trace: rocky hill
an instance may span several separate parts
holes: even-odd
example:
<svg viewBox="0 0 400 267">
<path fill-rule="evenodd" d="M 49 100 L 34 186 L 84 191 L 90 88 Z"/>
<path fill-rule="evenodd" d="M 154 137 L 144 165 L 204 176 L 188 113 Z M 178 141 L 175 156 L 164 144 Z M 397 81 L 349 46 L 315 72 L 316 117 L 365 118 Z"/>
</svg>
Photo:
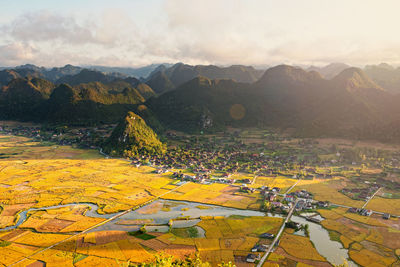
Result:
<svg viewBox="0 0 400 267">
<path fill-rule="evenodd" d="M 103 147 L 104 152 L 114 155 L 128 157 L 132 157 L 145 154 L 150 155 L 161 154 L 165 152 L 166 148 L 164 144 L 160 141 L 154 132 L 140 116 L 132 112 L 128 112 L 124 119 L 120 121 L 120 122 L 114 130 L 109 138 L 105 143 Z"/>
</svg>

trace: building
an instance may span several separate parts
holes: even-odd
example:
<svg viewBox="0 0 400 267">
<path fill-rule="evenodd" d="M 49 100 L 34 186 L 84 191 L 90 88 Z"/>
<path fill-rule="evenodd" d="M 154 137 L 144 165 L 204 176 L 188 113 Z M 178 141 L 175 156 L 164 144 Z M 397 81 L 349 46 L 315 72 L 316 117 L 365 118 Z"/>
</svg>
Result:
<svg viewBox="0 0 400 267">
<path fill-rule="evenodd" d="M 246 262 L 253 263 L 260 258 L 258 255 L 252 254 L 248 254 L 246 258 Z"/>
<path fill-rule="evenodd" d="M 264 233 L 260 235 L 260 239 L 261 238 L 273 239 L 274 237 L 274 235 L 269 233 Z"/>
</svg>

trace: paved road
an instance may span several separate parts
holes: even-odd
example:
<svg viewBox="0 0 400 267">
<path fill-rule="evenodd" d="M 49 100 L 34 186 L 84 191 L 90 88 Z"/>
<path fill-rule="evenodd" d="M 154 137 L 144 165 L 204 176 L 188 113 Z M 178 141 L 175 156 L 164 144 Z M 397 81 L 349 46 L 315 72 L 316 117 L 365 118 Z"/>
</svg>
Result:
<svg viewBox="0 0 400 267">
<path fill-rule="evenodd" d="M 382 188 L 381 186 L 366 202 L 362 207 L 363 208 L 365 208 L 368 204 L 374 197 Z"/>
<path fill-rule="evenodd" d="M 293 206 L 289 212 L 287 217 L 285 219 L 279 231 L 275 237 L 273 241 L 266 252 L 260 260 L 258 264 L 257 263 L 257 267 L 261 267 L 264 263 L 265 261 L 268 257 L 275 245 L 278 240 L 279 240 L 282 233 L 285 228 L 285 224 L 289 221 L 294 211 L 297 204 L 298 200 L 296 200 Z"/>
<path fill-rule="evenodd" d="M 7 266 L 13 266 L 22 262 L 26 260 L 30 257 L 31 257 L 48 250 L 60 244 L 70 240 L 77 236 L 85 233 L 107 223 L 116 219 L 128 213 L 153 202 L 165 195 L 176 190 L 180 187 L 184 185 L 186 183 L 184 183 L 179 186 L 160 195 L 146 202 L 131 208 L 127 210 L 117 214 L 114 216 L 108 219 L 89 228 L 83 231 L 67 237 L 67 238 L 49 246 L 24 257 L 24 258 L 13 263 Z"/>
<path fill-rule="evenodd" d="M 290 187 L 290 188 L 283 194 L 285 198 L 286 194 L 290 193 L 291 190 L 299 183 L 301 179 L 298 179 L 295 184 Z"/>
</svg>

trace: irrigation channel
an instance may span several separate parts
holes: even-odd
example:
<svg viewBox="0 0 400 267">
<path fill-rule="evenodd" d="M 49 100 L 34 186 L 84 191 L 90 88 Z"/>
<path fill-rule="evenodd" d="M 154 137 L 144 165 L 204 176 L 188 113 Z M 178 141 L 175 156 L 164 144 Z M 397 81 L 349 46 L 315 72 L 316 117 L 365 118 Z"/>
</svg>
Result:
<svg viewBox="0 0 400 267">
<path fill-rule="evenodd" d="M 150 232 L 165 232 L 169 231 L 170 221 L 173 220 L 171 227 L 176 228 L 196 227 L 198 231 L 198 237 L 204 237 L 204 230 L 196 225 L 201 221 L 201 216 L 223 216 L 228 217 L 233 215 L 248 216 L 269 216 L 282 217 L 279 215 L 273 215 L 258 211 L 238 209 L 192 202 L 159 199 L 151 203 L 136 210 L 130 211 L 117 218 L 90 230 L 86 232 L 109 230 L 132 231 L 138 230 L 144 224 L 130 223 L 135 221 L 140 222 L 141 221 L 146 222 L 146 229 Z M 344 248 L 341 243 L 330 240 L 328 231 L 319 224 L 310 221 L 298 216 L 292 216 L 290 220 L 303 224 L 309 224 L 310 239 L 314 244 L 318 252 L 327 259 L 330 263 L 337 264 L 341 264 L 346 259 L 350 266 L 358 266 L 348 259 L 348 250 Z M 89 207 L 84 216 L 109 219 L 114 217 L 120 213 L 104 214 L 96 213 L 99 207 L 95 204 L 91 203 L 73 203 L 39 208 L 33 208 L 20 212 L 18 221 L 15 225 L 0 229 L 0 231 L 6 231 L 14 229 L 20 226 L 23 222 L 27 220 L 29 213 L 33 211 L 55 209 L 65 207 L 79 205 L 85 205 Z M 177 218 L 186 218 L 183 220 L 177 220 Z"/>
</svg>

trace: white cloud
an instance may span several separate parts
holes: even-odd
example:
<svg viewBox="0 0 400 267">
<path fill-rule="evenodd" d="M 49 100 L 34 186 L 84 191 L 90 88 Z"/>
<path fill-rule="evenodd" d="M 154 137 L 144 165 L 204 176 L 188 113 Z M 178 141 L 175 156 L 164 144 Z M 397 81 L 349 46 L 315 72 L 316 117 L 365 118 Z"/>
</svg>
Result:
<svg viewBox="0 0 400 267">
<path fill-rule="evenodd" d="M 5 66 L 11 66 L 19 64 L 22 62 L 32 61 L 30 60 L 34 59 L 34 55 L 37 51 L 36 49 L 31 46 L 24 43 L 16 42 L 14 43 L 7 44 L 3 45 L 0 45 L 0 64 L 2 64 Z"/>
<path fill-rule="evenodd" d="M 304 1 L 284 0 L 277 1 L 267 0 L 203 0 L 199 1 L 181 0 L 164 0 L 164 4 L 159 8 L 146 7 L 147 12 L 154 10 L 154 14 L 137 16 L 141 11 L 132 12 L 129 8 L 129 4 L 115 0 L 115 8 L 81 10 L 77 13 L 57 12 L 44 9 L 23 13 L 10 22 L 0 26 L 0 45 L 3 53 L 0 57 L 0 64 L 22 64 L 28 61 L 40 65 L 86 64 L 123 65 L 142 65 L 157 62 L 185 62 L 191 64 L 275 64 L 283 63 L 302 64 L 323 64 L 340 61 L 352 64 L 366 64 L 384 62 L 400 64 L 400 36 L 396 34 L 400 19 L 396 13 L 400 5 L 399 1 L 387 0 L 386 5 L 370 0 L 308 0 Z"/>
</svg>

